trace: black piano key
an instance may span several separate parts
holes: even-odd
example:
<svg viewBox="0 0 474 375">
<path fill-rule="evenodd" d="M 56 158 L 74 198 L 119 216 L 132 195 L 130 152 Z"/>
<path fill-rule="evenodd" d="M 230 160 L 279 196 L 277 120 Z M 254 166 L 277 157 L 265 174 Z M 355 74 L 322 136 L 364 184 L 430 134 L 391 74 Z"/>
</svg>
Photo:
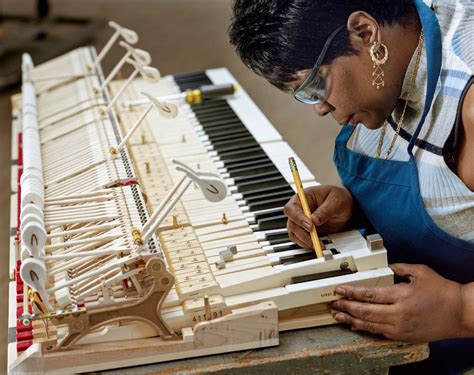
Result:
<svg viewBox="0 0 474 375">
<path fill-rule="evenodd" d="M 209 113 L 201 114 L 195 114 L 196 119 L 202 124 L 204 125 L 211 122 L 220 121 L 231 121 L 229 120 L 238 121 L 242 122 L 241 121 L 237 115 L 233 112 L 230 111 L 226 109 L 222 109 L 224 110 L 214 111 L 210 111 Z"/>
<path fill-rule="evenodd" d="M 279 246 L 278 244 L 274 245 L 274 252 L 276 253 L 285 251 L 301 249 L 302 248 L 298 245 L 294 243 L 293 243 L 283 246 Z"/>
<path fill-rule="evenodd" d="M 236 113 L 230 107 L 226 106 L 222 106 L 218 107 L 211 107 L 205 108 L 199 111 L 194 113 L 197 119 L 198 119 L 203 122 L 205 122 L 211 119 L 215 119 L 217 117 L 219 118 L 229 116 L 236 117 L 234 118 L 240 119 Z"/>
<path fill-rule="evenodd" d="M 259 213 L 255 213 L 255 219 L 258 220 L 271 217 L 284 215 L 283 210 L 282 208 L 278 209 L 277 209 Z"/>
<path fill-rule="evenodd" d="M 254 164 L 260 164 L 269 160 L 265 153 L 263 151 L 261 152 L 244 157 L 239 160 L 235 160 L 231 162 L 227 162 L 226 165 L 227 170 L 229 171 L 248 167 Z"/>
<path fill-rule="evenodd" d="M 237 186 L 241 186 L 246 184 L 247 183 L 255 183 L 253 182 L 258 181 L 274 178 L 278 178 L 282 177 L 277 173 L 279 172 L 272 168 L 271 170 L 263 173 L 256 173 L 252 175 L 247 175 L 236 177 L 234 178 L 234 182 Z"/>
<path fill-rule="evenodd" d="M 244 132 L 240 131 L 235 131 L 233 127 L 229 126 L 231 127 L 225 127 L 222 131 L 222 133 L 219 129 L 219 134 L 215 135 L 215 133 L 211 132 L 203 132 L 202 136 L 207 136 L 207 141 L 213 144 L 213 143 L 228 140 L 236 139 L 242 137 L 248 136 L 248 134 Z M 225 133 L 229 133 L 230 134 L 225 134 Z"/>
<path fill-rule="evenodd" d="M 191 103 L 191 108 L 194 114 L 203 114 L 210 113 L 215 110 L 229 110 L 232 112 L 234 112 L 227 102 L 223 99 L 217 99 L 217 98 L 211 101 L 204 101 L 200 103 L 192 104 Z"/>
<path fill-rule="evenodd" d="M 273 193 L 282 192 L 280 191 L 285 191 L 289 188 L 291 189 L 286 181 L 284 182 L 286 183 L 282 183 L 276 184 L 274 185 L 269 188 L 267 187 L 263 189 L 261 189 L 257 187 L 255 189 L 251 191 L 243 192 L 242 194 L 244 198 L 248 203 L 249 200 L 256 199 L 261 199 Z"/>
<path fill-rule="evenodd" d="M 271 241 L 267 241 L 271 244 L 270 245 L 274 246 L 289 243 L 293 243 L 291 244 L 293 245 L 287 245 L 287 250 L 297 249 L 301 247 L 300 246 L 294 243 L 287 237 L 288 238 L 276 239 Z M 281 251 L 283 250 L 278 250 Z"/>
<path fill-rule="evenodd" d="M 246 137 L 238 139 L 219 142 L 213 142 L 212 145 L 213 149 L 219 153 L 219 154 L 239 150 L 243 147 L 249 147 L 258 146 L 253 137 Z"/>
<path fill-rule="evenodd" d="M 249 203 L 251 202 L 255 202 L 263 200 L 274 197 L 284 197 L 282 196 L 290 197 L 294 195 L 294 192 L 290 185 L 287 184 L 280 187 L 273 189 L 272 189 L 265 193 L 266 192 L 260 192 L 253 194 L 247 194 L 246 199 Z"/>
<path fill-rule="evenodd" d="M 252 145 L 254 146 L 242 148 L 239 150 L 234 150 L 232 151 L 219 153 L 219 157 L 222 161 L 226 161 L 237 160 L 243 157 L 248 157 L 246 156 L 254 154 L 256 155 L 261 152 L 264 153 L 264 152 L 258 145 L 256 146 Z"/>
<path fill-rule="evenodd" d="M 211 142 L 223 140 L 228 139 L 232 139 L 236 137 L 246 136 L 251 134 L 245 129 L 237 128 L 228 128 L 230 129 L 225 129 L 223 130 L 217 129 L 214 131 L 205 132 L 206 135 Z"/>
<path fill-rule="evenodd" d="M 354 273 L 349 267 L 348 269 L 323 272 L 316 274 L 307 275 L 295 277 L 293 278 L 292 279 L 291 283 L 294 284 L 305 282 L 318 280 L 340 276 L 346 275 Z"/>
<path fill-rule="evenodd" d="M 271 242 L 272 241 L 276 241 L 289 238 L 287 232 L 283 232 L 281 233 L 277 233 L 267 234 L 265 237 L 266 240 Z"/>
<path fill-rule="evenodd" d="M 276 177 L 264 179 L 260 179 L 254 180 L 250 182 L 243 183 L 236 185 L 239 192 L 244 194 L 245 193 L 260 191 L 270 189 L 275 187 L 275 185 L 286 183 L 286 181 L 280 176 L 276 176 Z"/>
<path fill-rule="evenodd" d="M 179 87 L 181 91 L 185 91 L 191 88 L 196 88 L 202 85 L 208 84 L 212 84 L 211 80 L 207 76 L 204 72 L 196 72 L 194 73 L 177 74 L 173 77 L 175 81 Z"/>
<path fill-rule="evenodd" d="M 254 151 L 254 155 L 248 155 L 237 158 L 230 160 L 224 160 L 220 159 L 229 173 L 234 170 L 242 167 L 243 166 L 248 166 L 252 164 L 252 163 L 259 164 L 267 160 L 265 152 L 261 152 L 255 153 Z"/>
<path fill-rule="evenodd" d="M 294 264 L 300 262 L 309 260 L 317 258 L 316 257 L 316 255 L 314 251 L 310 252 L 296 255 L 281 257 L 280 259 L 280 263 L 284 265 Z"/>
<path fill-rule="evenodd" d="M 227 109 L 229 108 L 228 104 L 224 101 L 220 100 L 215 100 L 207 102 L 203 105 L 192 107 L 194 115 L 195 114 L 203 114 L 210 113 L 216 110 Z"/>
<path fill-rule="evenodd" d="M 210 122 L 216 121 L 217 120 L 221 121 L 226 120 L 239 120 L 238 116 L 234 113 L 226 110 L 221 113 L 222 112 L 212 112 L 208 114 L 204 115 L 200 115 L 196 114 L 196 118 L 204 125 Z"/>
<path fill-rule="evenodd" d="M 206 108 L 212 108 L 216 106 L 223 105 L 230 107 L 225 99 L 214 99 L 216 100 L 208 101 L 204 101 L 200 103 L 196 103 L 191 105 L 191 107 L 195 113 Z"/>
<path fill-rule="evenodd" d="M 257 195 L 247 196 L 245 200 L 246 200 L 247 204 L 258 203 L 264 201 L 268 199 L 273 199 L 280 198 L 287 201 L 292 197 L 294 193 L 290 186 L 288 190 L 288 188 L 275 191 L 268 192 L 267 194 L 263 193 Z"/>
<path fill-rule="evenodd" d="M 288 200 L 285 198 L 275 198 L 273 199 L 268 199 L 266 200 L 253 203 L 247 204 L 247 208 L 248 207 L 250 212 L 261 210 L 269 209 L 278 207 L 282 207 L 286 204 Z"/>
<path fill-rule="evenodd" d="M 228 172 L 232 178 L 236 178 L 244 176 L 251 176 L 256 174 L 260 174 L 267 173 L 271 171 L 274 171 L 275 169 L 274 165 L 271 163 L 265 162 L 267 163 L 259 163 L 254 165 L 250 167 L 242 168 L 228 169 Z"/>
<path fill-rule="evenodd" d="M 239 174 L 246 174 L 251 173 L 252 170 L 260 168 L 263 168 L 272 167 L 275 171 L 276 169 L 274 165 L 271 161 L 271 160 L 265 157 L 263 157 L 259 159 L 254 161 L 239 163 L 240 164 L 235 164 L 228 168 L 228 172 L 230 173 Z"/>
<path fill-rule="evenodd" d="M 209 110 L 216 108 L 231 108 L 225 99 L 219 98 L 214 99 L 216 100 L 208 101 L 204 101 L 200 103 L 196 103 L 190 105 L 194 113 L 204 113 Z"/>
<path fill-rule="evenodd" d="M 187 82 L 193 80 L 201 80 L 205 79 L 211 82 L 207 75 L 204 71 L 196 71 L 198 72 L 193 72 L 179 73 L 174 75 L 173 78 L 178 85 L 182 82 Z"/>
<path fill-rule="evenodd" d="M 237 142 L 245 141 L 249 144 L 260 145 L 255 140 L 250 134 L 243 133 L 235 135 L 231 135 L 227 137 L 220 137 L 218 140 L 214 139 L 210 142 L 214 146 L 219 146 L 224 147 L 227 145 L 232 145 Z"/>
<path fill-rule="evenodd" d="M 208 84 L 206 80 L 196 80 L 194 81 L 184 82 L 180 85 L 180 89 L 183 91 L 187 91 L 189 89 L 195 89 L 203 85 L 207 85 Z"/>
<path fill-rule="evenodd" d="M 207 101 L 208 104 L 212 104 L 212 106 L 204 106 L 194 109 L 193 112 L 197 119 L 198 118 L 206 118 L 206 116 L 211 116 L 216 113 L 221 113 L 225 114 L 227 113 L 232 114 L 236 117 L 239 118 L 238 117 L 232 109 L 225 103 L 223 104 L 225 105 L 220 104 L 218 100 L 214 100 L 212 101 Z"/>
<path fill-rule="evenodd" d="M 228 120 L 211 121 L 204 123 L 200 123 L 205 133 L 215 134 L 219 132 L 234 130 L 236 131 L 240 129 L 242 130 L 245 129 L 245 126 L 242 126 L 240 120 L 232 119 Z"/>
<path fill-rule="evenodd" d="M 287 217 L 284 215 L 277 215 L 257 220 L 258 231 L 262 231 L 285 228 L 286 227 Z"/>
</svg>

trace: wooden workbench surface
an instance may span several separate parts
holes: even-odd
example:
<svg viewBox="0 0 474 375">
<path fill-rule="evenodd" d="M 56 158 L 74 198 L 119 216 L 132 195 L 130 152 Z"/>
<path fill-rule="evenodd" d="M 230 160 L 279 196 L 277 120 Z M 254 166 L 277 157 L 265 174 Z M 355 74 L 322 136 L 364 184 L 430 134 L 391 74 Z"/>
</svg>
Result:
<svg viewBox="0 0 474 375">
<path fill-rule="evenodd" d="M 322 373 L 335 374 L 383 374 L 388 373 L 388 367 L 423 360 L 429 355 L 428 344 L 409 344 L 397 342 L 354 331 L 342 326 L 330 326 L 286 332 L 280 333 L 280 346 L 257 350 L 252 350 L 156 364 L 114 370 L 110 372 L 117 373 L 132 373 L 137 374 L 148 373 L 164 374 L 171 373 L 216 373 L 225 374 L 230 373 L 253 374 L 306 374 L 311 373 L 318 374 Z"/>
</svg>

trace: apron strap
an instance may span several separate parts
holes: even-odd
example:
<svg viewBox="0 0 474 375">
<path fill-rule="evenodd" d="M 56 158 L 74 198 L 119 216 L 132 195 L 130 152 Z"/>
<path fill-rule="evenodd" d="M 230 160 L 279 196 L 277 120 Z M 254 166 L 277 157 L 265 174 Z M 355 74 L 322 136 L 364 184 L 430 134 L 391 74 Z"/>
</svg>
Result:
<svg viewBox="0 0 474 375">
<path fill-rule="evenodd" d="M 420 121 L 411 139 L 407 149 L 410 157 L 413 157 L 412 151 L 419 134 L 421 130 L 426 117 L 430 109 L 434 97 L 441 68 L 442 58 L 442 40 L 440 27 L 433 11 L 421 0 L 414 0 L 414 4 L 418 12 L 424 34 L 425 46 L 427 58 L 427 87 L 424 108 Z"/>
</svg>

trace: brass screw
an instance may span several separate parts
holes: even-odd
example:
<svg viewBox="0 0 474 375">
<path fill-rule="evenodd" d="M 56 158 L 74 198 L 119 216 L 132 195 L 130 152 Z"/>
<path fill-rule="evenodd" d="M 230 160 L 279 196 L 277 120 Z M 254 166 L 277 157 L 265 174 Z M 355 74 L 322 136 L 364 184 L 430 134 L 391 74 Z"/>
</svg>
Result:
<svg viewBox="0 0 474 375">
<path fill-rule="evenodd" d="M 228 224 L 228 220 L 226 214 L 227 213 L 223 213 L 222 218 L 221 220 L 223 224 Z"/>
<path fill-rule="evenodd" d="M 213 318 L 212 317 L 210 305 L 209 299 L 208 295 L 205 295 L 204 298 L 204 305 L 205 315 L 205 319 L 209 321 Z"/>
<path fill-rule="evenodd" d="M 174 229 L 178 229 L 179 225 L 178 215 L 174 214 L 173 217 L 173 227 Z"/>
</svg>

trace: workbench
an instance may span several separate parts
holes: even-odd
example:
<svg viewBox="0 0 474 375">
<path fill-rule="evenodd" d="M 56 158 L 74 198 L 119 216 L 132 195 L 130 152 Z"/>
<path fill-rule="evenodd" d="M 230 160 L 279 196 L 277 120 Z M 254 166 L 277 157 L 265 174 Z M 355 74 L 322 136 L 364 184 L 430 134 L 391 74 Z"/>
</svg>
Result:
<svg viewBox="0 0 474 375">
<path fill-rule="evenodd" d="M 175 373 L 186 374 L 190 373 L 247 374 L 349 374 L 387 374 L 389 367 L 423 360 L 429 356 L 429 349 L 427 344 L 407 344 L 393 341 L 361 332 L 352 331 L 348 328 L 343 326 L 328 326 L 280 333 L 280 346 L 256 350 L 251 350 L 155 364 L 111 370 L 114 374 L 168 374 Z"/>
</svg>

